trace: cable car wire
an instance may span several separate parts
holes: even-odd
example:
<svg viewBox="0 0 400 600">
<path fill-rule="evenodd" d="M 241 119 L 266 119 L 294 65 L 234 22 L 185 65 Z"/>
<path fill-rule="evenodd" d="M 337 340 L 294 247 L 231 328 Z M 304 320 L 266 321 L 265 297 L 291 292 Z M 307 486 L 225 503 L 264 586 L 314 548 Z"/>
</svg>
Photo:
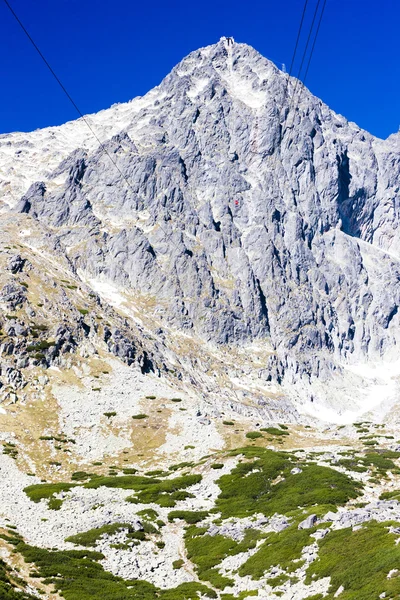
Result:
<svg viewBox="0 0 400 600">
<path fill-rule="evenodd" d="M 324 0 L 324 3 L 321 11 L 319 20 L 316 32 L 311 50 L 305 74 L 303 80 L 303 84 L 305 85 L 306 80 L 310 65 L 311 61 L 314 51 L 319 32 L 322 20 L 326 5 L 327 1 L 328 0 Z"/>
<path fill-rule="evenodd" d="M 50 72 L 61 88 L 62 90 L 81 118 L 99 144 L 103 152 L 107 155 L 114 166 L 118 171 L 131 190 L 134 191 L 131 185 L 109 152 L 92 127 L 89 122 L 63 84 L 31 36 L 7 0 L 4 0 L 4 2 L 29 40 L 47 67 Z"/>
</svg>

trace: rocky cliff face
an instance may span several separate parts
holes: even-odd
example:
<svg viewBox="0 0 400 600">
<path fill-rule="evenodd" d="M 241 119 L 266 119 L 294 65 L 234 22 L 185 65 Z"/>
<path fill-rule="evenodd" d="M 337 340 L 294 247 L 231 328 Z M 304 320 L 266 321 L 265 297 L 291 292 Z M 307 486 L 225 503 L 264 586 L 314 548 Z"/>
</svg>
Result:
<svg viewBox="0 0 400 600">
<path fill-rule="evenodd" d="M 252 368 L 265 384 L 300 385 L 331 379 L 347 365 L 392 358 L 400 341 L 400 240 L 397 230 L 400 217 L 400 135 L 380 141 L 330 110 L 326 105 L 247 45 L 225 40 L 190 54 L 149 95 L 86 118 L 103 143 L 99 146 L 82 120 L 30 134 L 0 135 L 0 172 L 3 213 L 16 210 L 29 226 L 40 227 L 44 242 L 67 260 L 69 270 L 116 307 L 115 291 L 126 293 L 136 310 L 130 321 L 145 316 L 161 342 L 180 332 L 215 347 L 247 346 L 255 342 L 265 347 L 262 363 Z M 191 361 L 191 378 L 197 366 Z"/>
</svg>

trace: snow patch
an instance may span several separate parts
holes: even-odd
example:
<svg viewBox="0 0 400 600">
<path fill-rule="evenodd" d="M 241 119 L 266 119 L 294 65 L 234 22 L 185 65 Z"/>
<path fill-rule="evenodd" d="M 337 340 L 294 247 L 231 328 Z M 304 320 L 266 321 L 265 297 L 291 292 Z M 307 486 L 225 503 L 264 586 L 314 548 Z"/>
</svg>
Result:
<svg viewBox="0 0 400 600">
<path fill-rule="evenodd" d="M 187 96 L 191 99 L 193 99 L 197 97 L 206 87 L 209 82 L 209 78 L 201 78 L 203 79 L 198 79 L 191 88 L 187 92 Z"/>
</svg>

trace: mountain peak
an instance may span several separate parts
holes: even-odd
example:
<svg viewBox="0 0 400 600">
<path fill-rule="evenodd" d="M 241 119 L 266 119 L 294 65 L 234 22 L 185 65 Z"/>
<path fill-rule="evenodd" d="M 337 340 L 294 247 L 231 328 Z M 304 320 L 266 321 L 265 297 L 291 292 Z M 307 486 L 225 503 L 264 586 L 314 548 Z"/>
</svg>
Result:
<svg viewBox="0 0 400 600">
<path fill-rule="evenodd" d="M 215 44 L 195 51 L 182 60 L 160 84 L 144 96 L 56 128 L 0 137 L 0 185 L 5 215 L 10 204 L 45 231 L 80 276 L 98 291 L 111 288 L 135 297 L 151 297 L 152 321 L 158 329 L 173 328 L 214 345 L 262 343 L 266 350 L 262 377 L 273 385 L 294 386 L 308 410 L 314 410 L 306 383 L 347 377 L 343 365 L 389 356 L 400 339 L 398 321 L 399 291 L 389 275 L 399 267 L 400 243 L 396 234 L 400 216 L 396 208 L 400 158 L 391 141 L 381 142 L 335 113 L 301 85 L 294 94 L 296 82 L 251 47 L 225 37 Z M 338 399 L 330 386 L 320 389 L 321 404 Z M 375 265 L 378 255 L 391 267 L 386 277 Z M 355 411 L 359 401 L 358 392 L 351 392 Z"/>
</svg>

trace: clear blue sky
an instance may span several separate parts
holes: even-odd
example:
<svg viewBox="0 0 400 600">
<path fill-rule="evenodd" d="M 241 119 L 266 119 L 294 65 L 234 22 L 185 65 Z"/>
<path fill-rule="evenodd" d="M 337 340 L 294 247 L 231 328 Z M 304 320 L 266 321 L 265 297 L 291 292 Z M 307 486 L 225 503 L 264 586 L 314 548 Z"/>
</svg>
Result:
<svg viewBox="0 0 400 600">
<path fill-rule="evenodd" d="M 151 0 L 9 0 L 30 33 L 84 114 L 94 112 L 118 102 L 124 102 L 151 89 L 190 51 L 217 41 L 223 35 L 233 36 L 237 41 L 249 43 L 266 56 L 289 65 L 291 59 L 304 0 L 201 0 L 197 1 Z M 398 130 L 400 123 L 400 81 L 399 38 L 400 0 L 328 0 L 306 86 L 335 110 L 374 134 L 383 138 Z M 0 0 L 0 43 L 1 63 L 0 132 L 32 130 L 39 127 L 60 124 L 78 116 L 9 12 L 4 1 Z M 309 0 L 308 24 L 317 0 Z"/>
</svg>

